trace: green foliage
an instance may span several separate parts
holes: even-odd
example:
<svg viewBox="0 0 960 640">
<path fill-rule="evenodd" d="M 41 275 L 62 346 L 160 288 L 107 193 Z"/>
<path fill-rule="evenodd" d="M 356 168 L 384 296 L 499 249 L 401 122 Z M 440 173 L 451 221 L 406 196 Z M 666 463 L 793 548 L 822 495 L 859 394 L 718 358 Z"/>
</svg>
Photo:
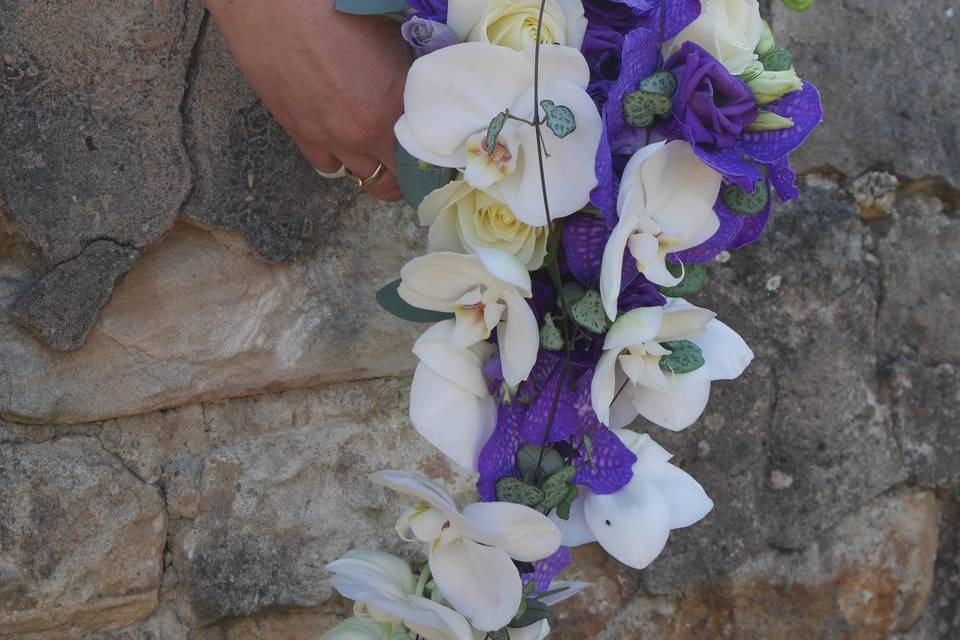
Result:
<svg viewBox="0 0 960 640">
<path fill-rule="evenodd" d="M 543 100 L 539 103 L 545 114 L 547 127 L 559 138 L 563 138 L 572 133 L 576 130 L 576 122 L 575 117 L 571 109 L 563 105 L 556 105 L 552 100 Z"/>
<path fill-rule="evenodd" d="M 433 323 L 443 320 L 453 318 L 454 314 L 443 313 L 419 309 L 410 305 L 399 296 L 398 289 L 401 282 L 399 279 L 386 285 L 377 292 L 376 297 L 379 304 L 387 311 L 397 317 L 408 321 L 420 323 Z"/>
<path fill-rule="evenodd" d="M 769 193 L 765 183 L 761 182 L 752 193 L 748 192 L 736 185 L 730 185 L 724 188 L 721 195 L 724 204 L 734 213 L 745 216 L 754 215 L 765 209 L 769 201 Z"/>
<path fill-rule="evenodd" d="M 392 13 L 406 11 L 409 7 L 408 3 L 404 0 L 336 0 L 335 5 L 336 9 L 342 12 L 363 15 L 371 15 Z"/>
<path fill-rule="evenodd" d="M 596 334 L 603 334 L 608 330 L 611 324 L 604 309 L 600 293 L 595 290 L 590 290 L 578 301 L 570 306 L 570 316 L 580 326 Z"/>
<path fill-rule="evenodd" d="M 508 116 L 508 111 L 505 110 L 494 117 L 489 124 L 486 133 L 486 138 L 487 152 L 489 156 L 493 156 L 496 151 L 497 138 L 502 130 Z"/>
<path fill-rule="evenodd" d="M 518 451 L 516 458 L 517 466 L 521 474 L 525 477 L 529 474 L 536 472 L 539 463 L 539 468 L 547 475 L 554 473 L 564 466 L 564 462 L 562 456 L 552 448 L 529 444 L 525 444 Z"/>
<path fill-rule="evenodd" d="M 543 620 L 549 619 L 552 615 L 552 611 L 549 606 L 538 600 L 531 598 L 526 598 L 520 609 L 514 619 L 508 625 L 509 628 L 521 628 L 529 626 Z"/>
<path fill-rule="evenodd" d="M 562 334 L 556 323 L 552 313 L 547 313 L 544 318 L 544 322 L 540 329 L 540 344 L 543 349 L 549 351 L 558 351 L 562 350 L 564 346 L 564 342 Z"/>
<path fill-rule="evenodd" d="M 499 479 L 496 484 L 496 495 L 498 501 L 520 504 L 529 507 L 533 507 L 538 505 L 543 502 L 545 496 L 544 491 L 521 480 L 511 476 L 506 476 Z"/>
<path fill-rule="evenodd" d="M 672 110 L 672 98 L 663 94 L 639 89 L 623 95 L 623 104 L 626 121 L 631 126 L 639 128 L 650 127 L 657 117 L 666 117 Z"/>
<path fill-rule="evenodd" d="M 433 191 L 445 185 L 455 178 L 456 171 L 451 168 L 437 167 L 421 161 L 410 154 L 398 144 L 396 148 L 397 174 L 398 183 L 406 201 L 411 207 L 417 208 L 425 197 Z"/>
<path fill-rule="evenodd" d="M 677 88 L 677 81 L 674 75 L 667 71 L 658 71 L 647 77 L 639 83 L 639 89 L 643 91 L 660 94 L 669 97 L 673 96 Z"/>
<path fill-rule="evenodd" d="M 567 496 L 568 492 L 569 483 L 576 474 L 576 468 L 572 466 L 568 465 L 563 467 L 549 476 L 542 482 L 540 487 L 544 496 L 542 502 L 538 505 L 544 512 L 548 512 L 561 504 Z"/>
<path fill-rule="evenodd" d="M 570 511 L 572 504 L 579 494 L 578 486 L 571 484 L 568 487 L 568 492 L 564 499 L 556 508 L 556 513 L 559 518 L 563 520 L 568 520 L 570 516 Z"/>
<path fill-rule="evenodd" d="M 700 263 L 693 263 L 682 267 L 682 265 L 668 262 L 667 267 L 668 271 L 677 278 L 683 273 L 683 281 L 672 287 L 667 287 L 657 286 L 660 293 L 667 297 L 676 298 L 686 297 L 694 294 L 700 291 L 706 283 L 706 267 Z"/>
<path fill-rule="evenodd" d="M 587 294 L 586 289 L 576 281 L 568 281 L 563 283 L 558 296 L 557 303 L 558 307 L 563 308 L 565 303 L 567 305 L 572 305 L 581 300 Z"/>
<path fill-rule="evenodd" d="M 789 71 L 793 66 L 793 56 L 791 52 L 785 49 L 780 48 L 776 48 L 771 51 L 761 56 L 759 60 L 763 65 L 765 70 L 770 71 Z"/>
<path fill-rule="evenodd" d="M 809 9 L 815 4 L 815 0 L 782 0 L 784 5 L 788 8 L 794 11 L 801 12 L 807 11 Z"/>
<path fill-rule="evenodd" d="M 702 367 L 705 363 L 700 347 L 688 340 L 662 342 L 662 346 L 671 351 L 669 355 L 661 357 L 659 364 L 664 371 L 680 374 L 689 373 Z"/>
</svg>

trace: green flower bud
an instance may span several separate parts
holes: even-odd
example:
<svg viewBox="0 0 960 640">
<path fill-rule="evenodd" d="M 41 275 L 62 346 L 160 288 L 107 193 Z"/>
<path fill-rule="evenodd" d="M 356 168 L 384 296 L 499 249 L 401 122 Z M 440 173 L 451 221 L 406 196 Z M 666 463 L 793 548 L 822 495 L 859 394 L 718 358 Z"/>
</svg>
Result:
<svg viewBox="0 0 960 640">
<path fill-rule="evenodd" d="M 811 8 L 816 0 L 782 0 L 785 5 L 790 9 L 794 11 L 802 12 L 807 10 Z"/>
<path fill-rule="evenodd" d="M 770 103 L 791 92 L 802 89 L 802 82 L 794 70 L 790 69 L 786 71 L 763 71 L 746 81 L 756 98 L 758 104 L 763 105 Z"/>
<path fill-rule="evenodd" d="M 785 129 L 793 127 L 795 123 L 791 118 L 784 117 L 772 112 L 760 110 L 756 120 L 746 127 L 746 131 L 755 132 L 772 131 Z"/>
<path fill-rule="evenodd" d="M 776 47 L 772 31 L 768 23 L 764 19 L 763 24 L 763 29 L 760 41 L 759 42 L 755 51 L 760 57 L 774 50 Z"/>
</svg>

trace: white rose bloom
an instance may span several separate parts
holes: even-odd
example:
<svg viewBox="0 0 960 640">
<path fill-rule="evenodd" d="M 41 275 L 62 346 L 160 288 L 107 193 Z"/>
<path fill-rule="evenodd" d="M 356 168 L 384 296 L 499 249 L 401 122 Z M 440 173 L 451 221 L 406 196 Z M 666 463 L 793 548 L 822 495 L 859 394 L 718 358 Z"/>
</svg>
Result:
<svg viewBox="0 0 960 640">
<path fill-rule="evenodd" d="M 414 375 L 410 395 L 409 416 L 417 431 L 429 442 L 466 469 L 476 472 L 479 453 L 491 435 L 496 424 L 496 403 L 488 391 L 482 369 L 495 347 L 487 342 L 480 342 L 467 349 L 455 349 L 450 345 L 455 323 L 452 319 L 437 323 L 427 330 L 414 345 L 413 352 L 420 360 Z"/>
<path fill-rule="evenodd" d="M 731 74 L 739 75 L 746 69 L 749 63 L 757 58 L 755 51 L 763 35 L 764 25 L 760 12 L 758 0 L 701 0 L 702 9 L 699 17 L 665 46 L 665 55 L 670 56 L 679 49 L 685 41 L 691 41 L 699 45 L 728 68 Z"/>
<path fill-rule="evenodd" d="M 619 220 L 608 241 L 602 258 L 600 288 L 605 310 L 611 320 L 615 320 L 621 285 L 623 256 L 628 247 L 636 262 L 638 271 L 653 283 L 664 286 L 676 286 L 683 278 L 672 275 L 665 266 L 667 254 L 695 247 L 709 239 L 719 229 L 720 221 L 713 209 L 720 190 L 722 176 L 697 157 L 688 143 L 679 140 L 667 143 L 659 142 L 643 147 L 634 154 L 624 170 L 619 189 L 617 205 Z"/>
<path fill-rule="evenodd" d="M 470 625 L 463 616 L 450 608 L 416 594 L 416 580 L 406 561 L 390 554 L 372 550 L 351 550 L 339 559 L 327 565 L 326 569 L 334 574 L 331 583 L 341 595 L 356 602 L 355 610 L 382 624 L 400 624 L 429 640 L 473 640 L 473 634 Z"/>
<path fill-rule="evenodd" d="M 591 393 L 592 404 L 600 421 L 614 428 L 624 427 L 640 415 L 661 427 L 676 431 L 684 429 L 697 420 L 705 409 L 713 380 L 733 379 L 741 375 L 753 357 L 753 353 L 739 335 L 722 322 L 716 320 L 714 312 L 693 306 L 681 299 L 669 299 L 666 307 L 640 307 L 623 314 L 613 325 L 605 337 L 603 354 L 598 362 L 592 382 Z M 686 339 L 700 348 L 704 363 L 700 368 L 687 373 L 674 373 L 659 366 L 661 358 L 672 352 L 661 343 Z"/>
<path fill-rule="evenodd" d="M 483 42 L 508 47 L 518 51 L 536 45 L 537 26 L 541 0 L 449 0 L 447 26 L 464 41 Z M 582 43 L 587 25 L 581 0 L 547 0 L 541 34 L 541 43 L 564 45 L 579 49 Z"/>
<path fill-rule="evenodd" d="M 534 126 L 508 118 L 491 153 L 487 149 L 486 133 L 492 119 L 505 110 L 519 118 L 533 121 L 534 49 L 521 52 L 485 43 L 473 42 L 446 47 L 416 60 L 408 73 L 404 98 L 405 112 L 394 127 L 399 143 L 412 155 L 433 165 L 463 169 L 466 182 L 505 203 L 519 220 L 534 227 L 546 224 Z M 586 61 L 577 49 L 547 44 L 541 48 L 540 73 L 540 98 L 571 109 L 577 129 L 560 139 L 544 126 L 544 173 L 552 218 L 558 219 L 575 213 L 589 202 L 589 193 L 597 183 L 593 168 L 602 128 L 599 110 L 586 91 L 590 74 Z"/>
<path fill-rule="evenodd" d="M 401 269 L 401 282 L 397 293 L 409 304 L 422 309 L 455 314 L 456 320 L 448 342 L 453 349 L 462 351 L 488 338 L 497 327 L 504 379 L 512 387 L 526 379 L 535 363 L 539 346 L 539 328 L 533 311 L 524 299 L 532 296 L 530 274 L 518 259 L 498 249 L 476 248 L 477 255 L 463 255 L 452 253 L 433 253 L 413 259 Z"/>
<path fill-rule="evenodd" d="M 611 555 L 621 562 L 635 569 L 644 569 L 663 551 L 671 530 L 690 526 L 704 517 L 713 508 L 713 503 L 696 480 L 668 462 L 672 455 L 647 436 L 625 429 L 614 431 L 621 440 L 637 457 L 631 482 L 612 495 L 597 495 L 584 486 L 572 506 L 569 520 L 561 520 L 555 515 L 550 517 L 562 532 L 562 545 L 577 546 L 596 541 Z"/>
<path fill-rule="evenodd" d="M 468 504 L 461 513 L 452 497 L 436 483 L 416 475 L 398 471 L 382 471 L 370 476 L 374 482 L 402 494 L 419 498 L 425 505 L 406 512 L 397 522 L 398 533 L 407 540 L 406 534 L 412 533 L 415 539 L 427 543 L 431 573 L 444 598 L 459 612 L 466 616 L 475 628 L 482 631 L 497 630 L 507 625 L 515 615 L 522 599 L 522 584 L 518 570 L 513 561 L 532 562 L 546 558 L 556 552 L 560 543 L 560 531 L 546 516 L 528 507 L 504 502 L 483 502 Z"/>
<path fill-rule="evenodd" d="M 491 248 L 506 251 L 525 264 L 527 269 L 532 271 L 540 268 L 547 252 L 547 228 L 531 226 L 519 220 L 509 206 L 486 193 L 474 188 L 462 180 L 456 180 L 433 192 L 424 199 L 419 208 L 419 217 L 422 224 L 429 225 L 428 250 L 434 252 L 475 253 L 477 248 Z"/>
</svg>

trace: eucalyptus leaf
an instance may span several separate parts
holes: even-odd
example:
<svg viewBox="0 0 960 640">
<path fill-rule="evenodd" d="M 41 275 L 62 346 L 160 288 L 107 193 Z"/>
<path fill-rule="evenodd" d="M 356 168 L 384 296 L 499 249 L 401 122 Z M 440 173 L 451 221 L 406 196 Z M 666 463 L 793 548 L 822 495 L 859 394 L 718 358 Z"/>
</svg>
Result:
<svg viewBox="0 0 960 640">
<path fill-rule="evenodd" d="M 424 163 L 410 154 L 399 144 L 396 147 L 397 177 L 400 189 L 406 201 L 411 207 L 418 208 L 424 198 L 433 191 L 442 187 L 454 179 L 456 172 L 453 168 L 437 167 Z"/>
<path fill-rule="evenodd" d="M 533 507 L 540 504 L 544 498 L 544 491 L 539 488 L 526 483 L 512 476 L 504 476 L 497 481 L 495 489 L 497 499 L 502 502 L 506 502 L 523 505 L 529 507 Z"/>
<path fill-rule="evenodd" d="M 546 126 L 559 138 L 563 138 L 572 133 L 576 130 L 576 122 L 575 117 L 572 111 L 569 107 L 562 105 L 556 105 L 552 100 L 542 100 L 540 104 L 544 111 L 546 116 Z"/>
<path fill-rule="evenodd" d="M 658 116 L 662 117 L 668 115 L 672 109 L 672 101 L 670 97 L 659 93 L 641 90 L 635 90 L 624 95 L 623 104 L 626 121 L 631 126 L 640 128 L 649 127 Z"/>
<path fill-rule="evenodd" d="M 639 84 L 639 89 L 648 92 L 661 94 L 668 97 L 672 97 L 676 91 L 678 84 L 675 76 L 668 71 L 658 71 L 643 79 Z"/>
<path fill-rule="evenodd" d="M 552 615 L 552 611 L 550 607 L 538 600 L 531 598 L 527 598 L 525 607 L 522 615 L 515 617 L 508 625 L 509 628 L 521 628 L 529 626 L 543 620 L 549 619 Z"/>
<path fill-rule="evenodd" d="M 683 281 L 672 287 L 666 287 L 658 286 L 657 288 L 663 296 L 673 298 L 683 298 L 694 294 L 700 291 L 706 283 L 706 266 L 700 263 L 693 263 L 682 266 L 678 264 L 668 262 L 667 267 L 668 271 L 677 278 L 683 273 Z"/>
<path fill-rule="evenodd" d="M 793 56 L 790 51 L 780 48 L 775 49 L 763 55 L 759 59 L 766 71 L 787 71 L 793 67 Z"/>
<path fill-rule="evenodd" d="M 661 345 L 672 352 L 668 355 L 661 357 L 659 364 L 662 370 L 678 374 L 690 373 L 700 368 L 706 363 L 699 345 L 687 340 L 662 342 Z"/>
<path fill-rule="evenodd" d="M 487 155 L 492 156 L 496 153 L 497 139 L 508 117 L 508 111 L 505 110 L 494 117 L 489 124 L 486 134 Z"/>
<path fill-rule="evenodd" d="M 336 0 L 335 5 L 336 9 L 341 12 L 362 15 L 371 15 L 392 13 L 405 11 L 410 8 L 406 0 Z"/>
<path fill-rule="evenodd" d="M 572 466 L 568 465 L 553 473 L 542 482 L 540 487 L 544 496 L 542 501 L 539 505 L 540 508 L 547 512 L 561 504 L 567 496 L 569 487 L 569 482 L 576 474 L 576 468 Z"/>
<path fill-rule="evenodd" d="M 398 293 L 398 289 L 401 281 L 398 279 L 382 287 L 376 294 L 377 301 L 385 310 L 397 317 L 408 321 L 420 323 L 433 323 L 453 318 L 454 314 L 443 313 L 425 310 L 414 307 L 402 299 Z"/>
<path fill-rule="evenodd" d="M 525 444 L 518 451 L 516 457 L 517 466 L 522 476 L 527 477 L 527 472 L 537 472 L 539 462 L 539 468 L 546 474 L 550 474 L 558 470 L 564 466 L 563 458 L 558 452 L 549 447 L 542 447 L 537 445 Z"/>
<path fill-rule="evenodd" d="M 603 307 L 601 295 L 597 290 L 590 290 L 577 302 L 570 306 L 570 315 L 575 322 L 582 327 L 596 334 L 603 334 L 608 330 L 611 324 Z"/>
<path fill-rule="evenodd" d="M 748 192 L 739 186 L 731 184 L 724 188 L 721 195 L 724 204 L 734 213 L 745 216 L 754 215 L 764 210 L 769 202 L 769 193 L 765 183 L 761 182 L 752 193 Z"/>
</svg>

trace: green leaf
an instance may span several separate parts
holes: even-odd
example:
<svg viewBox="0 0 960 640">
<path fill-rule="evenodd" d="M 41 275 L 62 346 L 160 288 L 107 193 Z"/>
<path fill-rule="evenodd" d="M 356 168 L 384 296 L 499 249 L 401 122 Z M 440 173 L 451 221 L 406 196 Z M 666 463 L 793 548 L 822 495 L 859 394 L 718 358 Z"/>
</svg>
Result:
<svg viewBox="0 0 960 640">
<path fill-rule="evenodd" d="M 603 307 L 601 295 L 597 290 L 590 290 L 577 302 L 570 307 L 570 315 L 575 322 L 582 327 L 596 334 L 603 334 L 608 330 L 611 324 Z"/>
<path fill-rule="evenodd" d="M 568 305 L 572 305 L 581 300 L 586 294 L 586 289 L 576 281 L 563 282 L 560 295 L 558 295 L 557 304 L 561 309 L 564 307 L 564 302 Z M 563 299 L 561 301 L 561 294 Z"/>
<path fill-rule="evenodd" d="M 545 474 L 550 474 L 558 470 L 564 466 L 563 458 L 559 453 L 552 448 L 529 444 L 525 444 L 518 451 L 516 458 L 518 468 L 522 476 L 527 477 L 528 472 L 536 472 L 538 463 L 540 463 L 540 468 Z"/>
<path fill-rule="evenodd" d="M 700 291 L 706 283 L 706 266 L 700 263 L 692 263 L 683 267 L 679 264 L 667 262 L 667 270 L 676 277 L 684 274 L 683 280 L 678 284 L 672 287 L 666 287 L 658 286 L 657 288 L 663 296 L 674 298 L 683 298 L 694 294 Z"/>
<path fill-rule="evenodd" d="M 424 163 L 410 154 L 398 144 L 396 148 L 397 174 L 398 183 L 406 201 L 411 207 L 418 208 L 422 201 L 428 194 L 452 181 L 457 173 L 454 169 L 438 167 Z"/>
<path fill-rule="evenodd" d="M 759 61 L 763 64 L 765 71 L 787 71 L 793 67 L 793 56 L 790 51 L 780 48 L 776 48 L 760 57 Z"/>
<path fill-rule="evenodd" d="M 578 497 L 579 491 L 578 486 L 571 484 L 568 487 L 568 492 L 565 498 L 556 508 L 556 513 L 559 518 L 563 520 L 568 520 L 570 516 L 570 510 L 573 502 Z"/>
<path fill-rule="evenodd" d="M 544 323 L 540 329 L 540 344 L 543 349 L 549 351 L 558 351 L 562 350 L 564 346 L 564 342 L 562 334 L 556 323 L 552 313 L 547 313 L 544 318 Z"/>
<path fill-rule="evenodd" d="M 512 476 L 504 476 L 497 481 L 495 489 L 497 498 L 500 501 L 523 505 L 529 507 L 533 507 L 541 503 L 544 498 L 544 492 L 539 488 L 526 483 Z"/>
<path fill-rule="evenodd" d="M 674 75 L 667 71 L 659 71 L 652 74 L 640 82 L 638 88 L 643 91 L 660 94 L 669 97 L 673 96 L 677 88 L 677 81 Z"/>
<path fill-rule="evenodd" d="M 782 0 L 784 5 L 788 8 L 794 11 L 801 12 L 807 11 L 809 9 L 815 4 L 815 0 Z"/>
<path fill-rule="evenodd" d="M 406 0 L 336 0 L 335 4 L 336 10 L 346 13 L 365 15 L 385 14 L 405 11 L 410 8 Z"/>
<path fill-rule="evenodd" d="M 549 619 L 552 615 L 552 611 L 549 606 L 538 600 L 531 598 L 526 598 L 526 606 L 522 615 L 515 617 L 508 625 L 509 628 L 521 628 L 529 626 L 542 620 Z"/>
<path fill-rule="evenodd" d="M 630 126 L 641 128 L 650 126 L 658 116 L 666 116 L 672 111 L 672 101 L 670 97 L 659 93 L 641 90 L 635 90 L 624 95 L 623 104 L 626 121 Z"/>
<path fill-rule="evenodd" d="M 543 499 L 539 505 L 543 510 L 548 512 L 562 503 L 568 494 L 569 482 L 575 476 L 577 471 L 575 467 L 568 465 L 563 467 L 546 478 L 541 484 Z"/>
<path fill-rule="evenodd" d="M 379 290 L 376 295 L 377 302 L 387 311 L 397 317 L 408 321 L 420 323 L 433 323 L 452 318 L 453 314 L 430 311 L 417 308 L 410 305 L 399 296 L 398 289 L 401 281 L 398 279 L 388 284 Z"/>
<path fill-rule="evenodd" d="M 563 105 L 556 105 L 552 100 L 542 100 L 540 104 L 544 111 L 546 116 L 546 126 L 559 138 L 563 138 L 572 133 L 576 130 L 576 122 L 575 117 L 571 109 Z"/>
<path fill-rule="evenodd" d="M 668 355 L 661 357 L 659 364 L 664 371 L 679 374 L 689 373 L 702 367 L 705 363 L 700 347 L 688 340 L 662 342 L 661 345 L 672 352 Z"/>
<path fill-rule="evenodd" d="M 747 216 L 756 214 L 765 209 L 769 201 L 769 193 L 764 182 L 761 182 L 751 194 L 737 185 L 730 185 L 724 188 L 721 196 L 724 204 L 733 212 L 739 215 Z"/>
<path fill-rule="evenodd" d="M 497 139 L 508 117 L 508 111 L 505 110 L 494 117 L 489 124 L 487 129 L 486 138 L 487 152 L 489 156 L 493 156 L 496 151 Z"/>
<path fill-rule="evenodd" d="M 496 631 L 488 632 L 488 635 L 491 640 L 510 640 L 509 634 L 506 629 L 501 629 Z"/>
</svg>

